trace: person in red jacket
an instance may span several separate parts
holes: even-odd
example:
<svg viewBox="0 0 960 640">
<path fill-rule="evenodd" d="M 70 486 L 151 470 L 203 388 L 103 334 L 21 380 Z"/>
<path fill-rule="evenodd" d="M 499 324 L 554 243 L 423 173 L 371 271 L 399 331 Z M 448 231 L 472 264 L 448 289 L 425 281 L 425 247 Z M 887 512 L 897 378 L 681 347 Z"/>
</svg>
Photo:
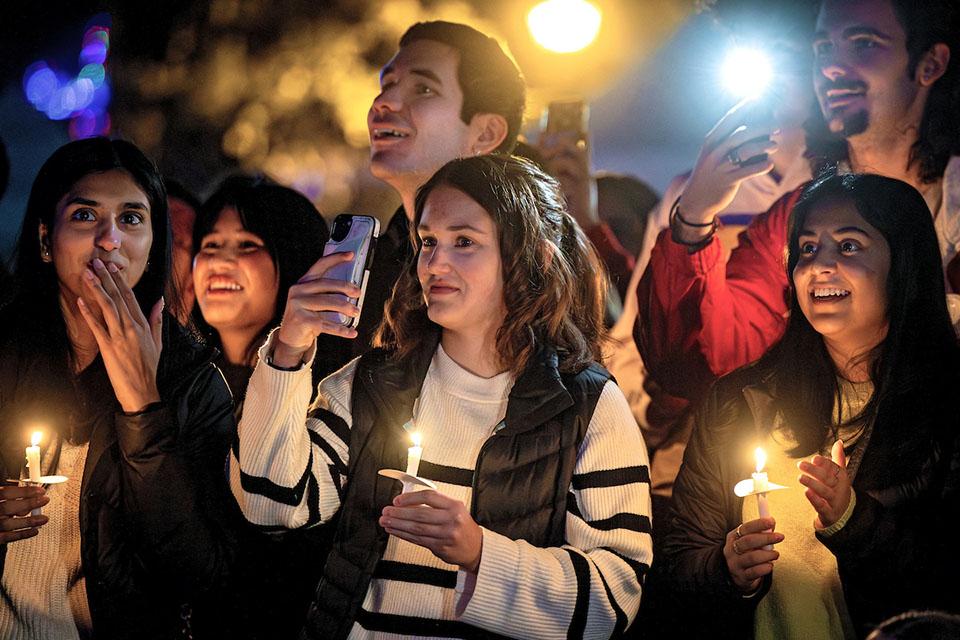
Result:
<svg viewBox="0 0 960 640">
<path fill-rule="evenodd" d="M 731 201 L 743 180 L 770 170 L 773 164 L 761 154 L 775 152 L 770 126 L 750 120 L 748 107 L 730 111 L 708 135 L 685 192 L 672 211 L 670 228 L 660 235 L 637 291 L 640 312 L 633 336 L 653 378 L 671 394 L 698 400 L 716 377 L 759 358 L 781 336 L 786 325 L 788 285 L 783 267 L 788 218 L 799 192 L 789 193 L 748 226 L 727 263 L 722 262 L 723 248 L 716 236 L 715 215 Z M 934 215 L 944 266 L 957 254 L 960 243 L 960 160 L 950 161 L 960 139 L 952 95 L 957 84 L 958 62 L 951 62 L 951 52 L 960 51 L 957 45 L 957 9 L 954 3 L 938 0 L 916 4 L 901 0 L 823 0 L 812 42 L 814 55 L 814 85 L 827 130 L 808 136 L 808 150 L 826 163 L 857 172 L 870 172 L 907 181 L 921 192 Z"/>
</svg>

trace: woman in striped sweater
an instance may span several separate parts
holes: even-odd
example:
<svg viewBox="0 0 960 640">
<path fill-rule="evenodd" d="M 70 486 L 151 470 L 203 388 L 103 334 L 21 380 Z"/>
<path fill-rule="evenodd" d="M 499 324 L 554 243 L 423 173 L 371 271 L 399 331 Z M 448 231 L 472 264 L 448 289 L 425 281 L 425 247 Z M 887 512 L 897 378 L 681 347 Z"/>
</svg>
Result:
<svg viewBox="0 0 960 640">
<path fill-rule="evenodd" d="M 473 157 L 446 164 L 418 193 L 412 239 L 418 256 L 394 291 L 376 349 L 324 380 L 312 408 L 309 366 L 317 334 L 350 332 L 322 321 L 318 309 L 357 313 L 339 294 L 358 295 L 346 284 L 323 279 L 324 271 L 347 256 L 322 258 L 290 292 L 281 327 L 265 343 L 250 383 L 230 475 L 234 494 L 249 521 L 266 528 L 336 527 L 335 542 L 305 627 L 308 638 L 438 637 L 605 638 L 624 630 L 637 612 L 643 576 L 651 560 L 649 484 L 645 446 L 623 396 L 607 372 L 597 364 L 602 334 L 602 270 L 589 244 L 563 208 L 556 182 L 525 161 L 501 157 Z M 420 432 L 423 444 L 419 474 L 438 488 L 400 493 L 400 483 L 377 474 L 380 469 L 405 469 L 409 443 L 405 428 Z"/>
</svg>

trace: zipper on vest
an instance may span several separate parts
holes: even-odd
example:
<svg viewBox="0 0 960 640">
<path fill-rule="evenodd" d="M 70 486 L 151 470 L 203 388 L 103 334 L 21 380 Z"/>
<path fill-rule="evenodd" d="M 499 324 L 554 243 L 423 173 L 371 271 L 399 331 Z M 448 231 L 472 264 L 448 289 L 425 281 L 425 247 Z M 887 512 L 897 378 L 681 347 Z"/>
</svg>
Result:
<svg viewBox="0 0 960 640">
<path fill-rule="evenodd" d="M 494 426 L 490 437 L 486 439 L 478 453 L 471 482 L 471 506 L 470 511 L 472 517 L 476 518 L 476 513 L 477 499 L 478 494 L 477 489 L 477 484 L 481 462 L 485 452 L 491 442 L 506 426 L 505 418 Z"/>
</svg>

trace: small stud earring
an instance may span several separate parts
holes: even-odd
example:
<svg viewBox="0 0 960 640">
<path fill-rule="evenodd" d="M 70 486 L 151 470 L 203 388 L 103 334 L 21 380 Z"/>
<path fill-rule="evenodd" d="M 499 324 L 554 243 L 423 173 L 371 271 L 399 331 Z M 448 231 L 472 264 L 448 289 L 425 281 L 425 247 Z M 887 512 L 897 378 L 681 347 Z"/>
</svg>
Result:
<svg viewBox="0 0 960 640">
<path fill-rule="evenodd" d="M 52 261 L 49 249 L 48 247 L 44 246 L 41 252 L 41 260 L 48 263 Z"/>
</svg>

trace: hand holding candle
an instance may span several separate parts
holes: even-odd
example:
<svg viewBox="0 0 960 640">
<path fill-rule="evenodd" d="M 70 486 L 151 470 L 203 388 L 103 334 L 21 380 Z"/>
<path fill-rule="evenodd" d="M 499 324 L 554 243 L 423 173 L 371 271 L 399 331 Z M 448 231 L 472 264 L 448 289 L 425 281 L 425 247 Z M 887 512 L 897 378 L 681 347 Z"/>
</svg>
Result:
<svg viewBox="0 0 960 640">
<path fill-rule="evenodd" d="M 394 498 L 392 505 L 385 507 L 378 522 L 390 534 L 428 549 L 445 562 L 458 565 L 468 572 L 477 573 L 482 551 L 482 530 L 470 515 L 470 509 L 462 502 L 444 495 L 435 490 L 419 490 L 411 492 L 406 492 Z"/>
<path fill-rule="evenodd" d="M 727 533 L 723 550 L 724 557 L 730 577 L 735 586 L 745 595 L 758 590 L 762 578 L 773 571 L 773 564 L 779 557 L 779 553 L 773 549 L 773 545 L 785 539 L 782 533 L 772 531 L 776 521 L 770 517 L 762 517 L 741 524 L 735 529 Z"/>
<path fill-rule="evenodd" d="M 47 523 L 48 517 L 39 514 L 39 509 L 50 501 L 45 494 L 44 488 L 40 486 L 24 486 L 2 485 L 0 489 L 0 544 L 5 544 L 37 535 L 39 527 Z"/>
<path fill-rule="evenodd" d="M 842 517 L 850 503 L 852 491 L 851 483 L 846 470 L 846 460 L 842 440 L 837 440 L 832 447 L 830 458 L 816 454 L 810 461 L 803 460 L 797 464 L 801 474 L 798 481 L 806 487 L 805 495 L 818 514 L 814 524 L 815 528 L 822 529 L 831 526 Z"/>
<path fill-rule="evenodd" d="M 419 432 L 412 431 L 413 427 L 412 422 L 408 422 L 403 429 L 409 433 L 412 446 L 408 447 L 406 469 L 405 473 L 394 469 L 379 469 L 378 474 L 401 482 L 403 486 L 402 493 L 407 493 L 424 489 L 436 489 L 436 485 L 431 481 L 418 477 L 419 469 L 422 457 L 423 449 L 421 445 L 422 438 Z"/>
<path fill-rule="evenodd" d="M 67 481 L 65 476 L 58 475 L 42 476 L 41 471 L 41 454 L 39 444 L 42 438 L 42 432 L 36 431 L 31 434 L 31 444 L 26 449 L 26 459 L 27 475 L 25 479 L 21 473 L 20 483 L 29 486 L 39 486 L 41 494 L 46 493 L 40 485 L 57 484 Z M 30 516 L 41 517 L 41 507 L 49 501 L 45 497 L 41 504 L 37 504 L 31 509 Z"/>
<path fill-rule="evenodd" d="M 744 498 L 754 494 L 757 499 L 759 518 L 741 524 L 726 536 L 723 552 L 731 579 L 736 587 L 744 594 L 752 593 L 759 588 L 762 577 L 772 572 L 774 561 L 780 556 L 772 547 L 784 539 L 783 534 L 774 531 L 775 521 L 771 516 L 766 494 L 786 487 L 770 482 L 764 470 L 768 456 L 760 446 L 754 450 L 755 470 L 750 478 L 738 482 L 734 490 L 736 496 Z"/>
</svg>

